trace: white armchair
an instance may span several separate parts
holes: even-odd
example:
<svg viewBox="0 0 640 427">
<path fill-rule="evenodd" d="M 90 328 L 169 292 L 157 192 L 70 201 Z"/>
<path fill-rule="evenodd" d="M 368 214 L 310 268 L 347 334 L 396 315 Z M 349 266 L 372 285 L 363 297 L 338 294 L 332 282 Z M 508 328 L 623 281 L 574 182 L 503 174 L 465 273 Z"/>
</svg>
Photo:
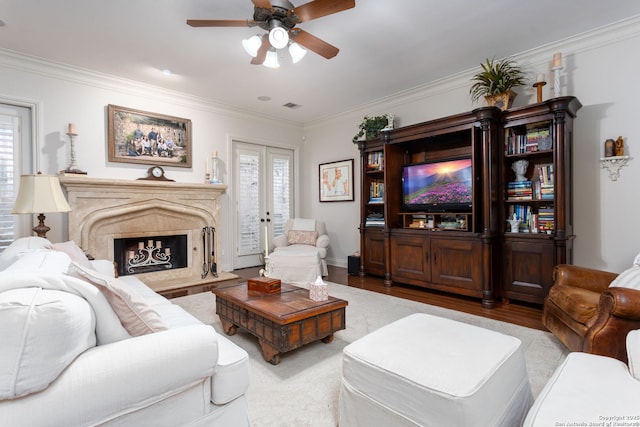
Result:
<svg viewBox="0 0 640 427">
<path fill-rule="evenodd" d="M 523 425 L 527 427 L 562 425 L 640 425 L 640 329 L 629 332 L 626 342 L 628 357 L 628 366 L 615 358 L 579 352 L 570 353 L 562 364 L 556 370 L 535 401 L 527 416 Z"/>
<path fill-rule="evenodd" d="M 296 218 L 287 220 L 284 229 L 284 234 L 274 238 L 274 253 L 293 253 L 301 255 L 306 255 L 310 253 L 317 253 L 320 259 L 322 277 L 328 275 L 328 271 L 326 261 L 327 249 L 330 243 L 329 237 L 326 233 L 325 222 L 307 219 Z"/>
</svg>

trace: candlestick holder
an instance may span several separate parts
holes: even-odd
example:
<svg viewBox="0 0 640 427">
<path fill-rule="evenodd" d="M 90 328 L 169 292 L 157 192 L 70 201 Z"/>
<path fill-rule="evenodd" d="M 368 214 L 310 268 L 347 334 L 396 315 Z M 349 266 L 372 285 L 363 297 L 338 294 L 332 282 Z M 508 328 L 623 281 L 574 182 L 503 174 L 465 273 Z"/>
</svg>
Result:
<svg viewBox="0 0 640 427">
<path fill-rule="evenodd" d="M 551 69 L 554 73 L 554 88 L 553 86 L 554 93 L 554 97 L 560 97 L 561 95 L 560 78 L 560 73 L 563 68 L 562 66 L 556 66 Z"/>
<path fill-rule="evenodd" d="M 65 170 L 60 172 L 67 174 L 80 174 L 85 175 L 88 173 L 77 168 L 76 162 L 76 157 L 74 139 L 78 134 L 69 132 L 66 134 L 69 136 L 70 144 L 70 161 L 69 166 Z"/>
<path fill-rule="evenodd" d="M 538 103 L 542 102 L 542 87 L 547 84 L 546 83 L 545 81 L 541 81 L 533 84 L 533 87 L 535 87 L 537 91 L 537 101 Z"/>
</svg>

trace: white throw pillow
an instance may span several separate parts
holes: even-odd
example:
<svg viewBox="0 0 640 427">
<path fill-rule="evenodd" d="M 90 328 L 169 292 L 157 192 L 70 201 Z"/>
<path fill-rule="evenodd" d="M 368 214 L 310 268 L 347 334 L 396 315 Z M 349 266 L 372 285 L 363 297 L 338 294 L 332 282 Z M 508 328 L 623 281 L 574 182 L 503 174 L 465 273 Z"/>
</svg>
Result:
<svg viewBox="0 0 640 427">
<path fill-rule="evenodd" d="M 624 271 L 613 280 L 609 286 L 612 287 L 621 287 L 633 289 L 640 290 L 640 266 L 634 266 Z"/>
<path fill-rule="evenodd" d="M 139 336 L 168 329 L 166 325 L 162 320 L 160 316 L 152 307 L 147 304 L 146 300 L 123 282 L 117 279 L 102 274 L 94 270 L 85 268 L 73 261 L 69 267 L 70 275 L 84 280 L 96 286 L 105 295 L 124 327 L 131 336 Z"/>
<path fill-rule="evenodd" d="M 96 337 L 95 333 L 96 321 L 93 311 L 87 301 L 76 295 L 64 291 L 43 289 L 36 287 L 13 289 L 0 293 L 0 334 L 2 341 L 0 355 L 0 400 L 15 398 L 46 389 L 76 357 L 87 349 L 96 346 Z"/>
<path fill-rule="evenodd" d="M 21 254 L 39 249 L 47 248 L 52 244 L 49 240 L 39 237 L 31 236 L 17 239 L 8 246 L 0 255 L 0 271 L 5 269 L 14 262 L 17 257 Z"/>
</svg>

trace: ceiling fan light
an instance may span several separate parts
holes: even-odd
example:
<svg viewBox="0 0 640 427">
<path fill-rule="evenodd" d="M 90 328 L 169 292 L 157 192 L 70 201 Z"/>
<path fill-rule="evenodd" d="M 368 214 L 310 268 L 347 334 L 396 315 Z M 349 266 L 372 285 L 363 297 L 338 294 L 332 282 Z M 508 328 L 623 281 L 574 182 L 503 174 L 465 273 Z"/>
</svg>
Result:
<svg viewBox="0 0 640 427">
<path fill-rule="evenodd" d="M 298 44 L 294 42 L 290 45 L 288 49 L 290 54 L 292 58 L 292 61 L 294 64 L 298 62 L 306 55 L 307 51 L 307 50 L 303 48 Z"/>
<path fill-rule="evenodd" d="M 270 49 L 266 54 L 265 61 L 264 59 L 263 65 L 267 67 L 275 69 L 279 68 L 279 64 L 276 51 Z"/>
<path fill-rule="evenodd" d="M 289 36 L 287 30 L 281 27 L 277 26 L 270 30 L 269 35 L 269 41 L 272 46 L 277 49 L 283 48 L 287 46 L 289 40 Z"/>
<path fill-rule="evenodd" d="M 243 47 L 248 54 L 253 57 L 256 57 L 259 49 L 262 43 L 260 36 L 256 35 L 244 40 L 242 42 Z"/>
</svg>

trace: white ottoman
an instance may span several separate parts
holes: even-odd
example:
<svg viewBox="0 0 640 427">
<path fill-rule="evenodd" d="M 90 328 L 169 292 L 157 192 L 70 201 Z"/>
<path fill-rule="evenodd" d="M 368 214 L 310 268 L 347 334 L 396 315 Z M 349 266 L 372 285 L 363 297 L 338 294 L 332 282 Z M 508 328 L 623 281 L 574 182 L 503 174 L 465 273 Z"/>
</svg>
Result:
<svg viewBox="0 0 640 427">
<path fill-rule="evenodd" d="M 297 253 L 289 251 L 276 251 L 269 255 L 266 269 L 269 277 L 279 279 L 284 283 L 289 283 L 308 288 L 310 283 L 315 282 L 316 278 L 321 275 L 321 260 L 319 254 L 314 250 L 301 253 Z"/>
<path fill-rule="evenodd" d="M 339 427 L 358 426 L 463 426 L 520 426 L 533 402 L 521 342 L 516 338 L 478 327 L 422 313 L 417 313 L 389 324 L 353 342 L 343 349 L 343 370 L 339 406 Z"/>
</svg>

